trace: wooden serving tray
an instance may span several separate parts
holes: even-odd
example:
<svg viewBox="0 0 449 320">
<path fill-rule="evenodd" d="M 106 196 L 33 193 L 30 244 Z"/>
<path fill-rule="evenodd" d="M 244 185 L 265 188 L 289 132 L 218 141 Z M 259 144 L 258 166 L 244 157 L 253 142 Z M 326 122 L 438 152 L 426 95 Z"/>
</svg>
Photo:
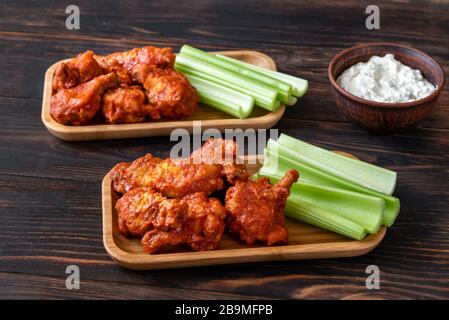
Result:
<svg viewBox="0 0 449 320">
<path fill-rule="evenodd" d="M 111 188 L 111 179 L 109 173 L 104 177 L 102 184 L 103 230 L 103 242 L 108 253 L 117 263 L 128 269 L 141 270 L 163 269 L 212 265 L 264 261 L 317 259 L 358 256 L 367 253 L 376 247 L 382 240 L 386 232 L 386 227 L 382 226 L 377 234 L 368 236 L 361 241 L 356 241 L 329 231 L 315 227 L 287 217 L 285 222 L 289 232 L 289 244 L 281 246 L 246 245 L 237 238 L 226 231 L 224 235 L 219 250 L 199 252 L 181 250 L 150 255 L 144 252 L 140 243 L 140 239 L 123 237 L 118 230 L 118 219 L 115 205 L 120 196 Z M 247 164 L 248 171 L 252 174 L 258 171 L 260 164 Z"/>
<path fill-rule="evenodd" d="M 113 139 L 157 136 L 170 135 L 173 129 L 181 128 L 185 129 L 192 134 L 193 122 L 197 121 L 201 123 L 202 130 L 209 128 L 215 128 L 222 131 L 226 129 L 238 128 L 243 129 L 251 128 L 256 129 L 267 129 L 273 127 L 281 118 L 285 110 L 284 104 L 275 112 L 270 112 L 256 106 L 250 116 L 246 119 L 239 119 L 211 107 L 200 104 L 192 115 L 186 119 L 175 121 L 169 121 L 165 120 L 132 124 L 95 124 L 84 126 L 69 126 L 61 124 L 55 121 L 50 113 L 50 103 L 52 92 L 52 81 L 55 69 L 60 62 L 68 60 L 62 60 L 50 66 L 46 72 L 44 86 L 41 118 L 46 128 L 55 136 L 63 140 L 72 141 Z M 218 53 L 269 69 L 276 70 L 276 66 L 273 60 L 268 56 L 262 53 L 255 51 L 227 51 Z"/>
</svg>

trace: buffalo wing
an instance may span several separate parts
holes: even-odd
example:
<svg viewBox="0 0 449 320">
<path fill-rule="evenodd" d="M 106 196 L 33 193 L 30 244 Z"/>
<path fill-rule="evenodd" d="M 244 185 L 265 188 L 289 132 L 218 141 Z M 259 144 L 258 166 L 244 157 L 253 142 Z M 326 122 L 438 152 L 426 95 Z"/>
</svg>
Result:
<svg viewBox="0 0 449 320">
<path fill-rule="evenodd" d="M 112 53 L 106 56 L 95 56 L 96 59 L 105 73 L 114 72 L 118 75 L 121 83 L 127 85 L 134 83 L 142 83 L 145 81 L 147 74 L 156 68 L 163 69 L 168 68 L 172 69 L 175 60 L 175 56 L 172 52 L 172 48 L 160 48 L 151 46 L 147 46 L 142 48 L 135 48 L 129 51 Z"/>
<path fill-rule="evenodd" d="M 105 94 L 103 100 L 103 106 L 102 110 L 105 118 L 108 123 L 136 123 L 141 122 L 147 119 L 155 120 L 160 119 L 160 114 L 157 109 L 150 105 L 145 103 L 145 95 L 143 90 L 137 86 L 133 86 L 131 87 L 121 87 L 110 91 Z"/>
<path fill-rule="evenodd" d="M 209 198 L 202 192 L 191 194 L 181 199 L 168 199 L 150 188 L 136 188 L 124 195 L 116 204 L 119 218 L 119 231 L 126 236 L 130 235 L 143 236 L 141 242 L 145 251 L 149 253 L 154 253 L 165 248 L 182 244 L 186 244 L 195 251 L 213 250 L 217 248 L 224 232 L 226 211 L 219 201 L 214 198 Z"/>
<path fill-rule="evenodd" d="M 61 89 L 66 89 L 71 88 L 88 81 L 98 76 L 103 74 L 102 70 L 100 66 L 94 58 L 94 51 L 87 51 L 84 53 L 82 53 L 67 62 L 63 62 L 58 65 L 56 69 L 54 74 L 52 86 L 55 93 Z"/>
<path fill-rule="evenodd" d="M 125 193 L 132 189 L 140 187 L 150 187 L 168 197 L 179 198 L 191 193 L 198 192 L 202 192 L 209 194 L 223 188 L 223 181 L 221 177 L 222 166 L 217 164 L 189 164 L 181 162 L 177 162 L 169 158 L 164 160 L 148 154 L 130 163 L 120 163 L 113 168 L 111 174 L 114 190 L 120 193 Z"/>
<path fill-rule="evenodd" d="M 86 125 L 96 114 L 101 107 L 102 96 L 104 91 L 114 88 L 118 86 L 118 81 L 117 77 L 113 72 L 106 75 L 99 76 L 87 82 L 72 88 L 66 89 L 62 89 L 52 96 L 51 101 L 51 116 L 60 123 L 70 125 Z"/>
<path fill-rule="evenodd" d="M 259 241 L 264 242 L 268 245 L 288 242 L 288 232 L 284 225 L 284 209 L 286 201 L 290 193 L 290 188 L 293 183 L 297 181 L 299 175 L 296 170 L 289 170 L 281 180 L 272 186 L 268 178 L 262 178 L 255 180 L 237 181 L 235 185 L 228 189 L 226 194 L 225 205 L 228 213 L 227 218 L 227 223 L 231 231 L 239 235 L 242 240 L 249 244 Z"/>
<path fill-rule="evenodd" d="M 243 163 L 238 163 L 238 147 L 236 142 L 232 140 L 214 139 L 212 138 L 205 142 L 201 148 L 191 153 L 190 160 L 193 163 L 198 163 L 219 164 L 223 165 L 223 169 L 222 174 L 230 184 L 235 184 L 236 181 L 241 180 L 246 180 L 249 176 L 246 167 Z"/>
<path fill-rule="evenodd" d="M 176 119 L 190 116 L 196 108 L 199 98 L 197 91 L 182 74 L 176 71 L 167 69 L 156 69 L 147 74 L 147 75 L 143 85 L 147 92 L 148 102 L 158 110 L 163 118 L 170 119 Z"/>
</svg>

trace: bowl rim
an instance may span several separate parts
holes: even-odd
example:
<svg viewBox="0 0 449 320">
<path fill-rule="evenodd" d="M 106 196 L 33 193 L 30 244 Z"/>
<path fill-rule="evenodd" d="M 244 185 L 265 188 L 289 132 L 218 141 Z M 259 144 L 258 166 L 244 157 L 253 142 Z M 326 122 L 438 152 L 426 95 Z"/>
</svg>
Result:
<svg viewBox="0 0 449 320">
<path fill-rule="evenodd" d="M 328 77 L 333 87 L 346 97 L 359 103 L 373 107 L 391 109 L 415 107 L 433 100 L 439 96 L 445 84 L 445 75 L 444 70 L 440 64 L 433 58 L 427 54 L 417 49 L 404 45 L 396 43 L 380 42 L 373 42 L 371 43 L 360 44 L 343 50 L 336 54 L 329 64 L 328 69 Z M 332 72 L 335 67 L 336 62 L 350 52 L 357 49 L 369 47 L 378 47 L 376 46 L 398 47 L 414 51 L 432 61 L 439 69 L 443 76 L 441 85 L 435 84 L 437 87 L 433 93 L 423 98 L 414 101 L 406 102 L 379 102 L 366 99 L 356 96 L 341 87 L 337 82 L 332 73 Z"/>
</svg>

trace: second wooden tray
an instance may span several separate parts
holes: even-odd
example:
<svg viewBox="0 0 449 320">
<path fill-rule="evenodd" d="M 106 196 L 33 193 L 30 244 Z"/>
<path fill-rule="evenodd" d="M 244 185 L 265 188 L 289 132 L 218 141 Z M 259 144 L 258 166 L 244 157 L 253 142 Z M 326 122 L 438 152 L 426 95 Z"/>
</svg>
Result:
<svg viewBox="0 0 449 320">
<path fill-rule="evenodd" d="M 275 125 L 281 118 L 285 110 L 284 104 L 275 112 L 269 112 L 256 106 L 251 115 L 246 119 L 240 119 L 226 114 L 211 107 L 199 104 L 198 108 L 189 118 L 176 121 L 159 121 L 130 124 L 99 124 L 83 126 L 69 126 L 61 124 L 55 121 L 50 113 L 50 103 L 52 92 L 52 83 L 53 75 L 57 66 L 61 61 L 50 66 L 45 75 L 41 118 L 46 128 L 55 136 L 63 140 L 72 141 L 114 139 L 169 135 L 173 130 L 178 128 L 185 129 L 191 134 L 195 120 L 201 124 L 202 130 L 213 128 L 220 130 L 237 128 L 244 129 L 250 128 L 257 129 L 268 129 Z M 273 60 L 268 56 L 262 53 L 255 51 L 226 51 L 218 53 L 272 70 L 276 70 L 276 66 Z"/>
<path fill-rule="evenodd" d="M 312 226 L 286 217 L 286 223 L 289 233 L 289 245 L 268 247 L 261 245 L 248 246 L 232 235 L 226 232 L 223 237 L 219 250 L 199 252 L 187 251 L 180 251 L 150 255 L 144 252 L 139 239 L 125 238 L 118 230 L 118 219 L 115 205 L 120 195 L 113 191 L 111 185 L 111 179 L 109 173 L 103 178 L 102 190 L 103 224 L 103 243 L 108 253 L 117 263 L 126 268 L 137 270 L 163 269 L 236 263 L 281 260 L 295 260 L 316 259 L 358 256 L 368 252 L 375 248 L 382 240 L 386 232 L 386 227 L 382 226 L 377 234 L 368 236 L 361 241 L 356 241 L 329 231 Z M 247 164 L 248 171 L 252 174 L 258 171 L 260 163 Z"/>
</svg>

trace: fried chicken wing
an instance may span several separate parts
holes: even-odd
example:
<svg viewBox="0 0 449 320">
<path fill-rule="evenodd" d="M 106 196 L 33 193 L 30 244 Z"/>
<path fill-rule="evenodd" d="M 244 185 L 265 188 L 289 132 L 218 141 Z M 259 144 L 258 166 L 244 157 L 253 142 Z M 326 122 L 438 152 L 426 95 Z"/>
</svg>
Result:
<svg viewBox="0 0 449 320">
<path fill-rule="evenodd" d="M 143 85 L 147 92 L 148 101 L 150 104 L 158 109 L 162 117 L 168 119 L 176 119 L 190 116 L 195 110 L 199 100 L 198 94 L 196 90 L 181 73 L 173 70 L 165 69 L 155 69 L 147 75 L 146 79 Z"/>
<path fill-rule="evenodd" d="M 158 110 L 152 106 L 145 103 L 145 95 L 143 90 L 138 86 L 131 86 L 129 87 L 121 87 L 110 91 L 105 94 L 103 100 L 103 106 L 102 111 L 105 118 L 108 123 L 135 123 L 142 122 L 146 119 L 156 120 L 161 118 Z"/>
<path fill-rule="evenodd" d="M 244 181 L 248 179 L 249 175 L 244 164 L 242 163 L 238 163 L 238 147 L 236 141 L 231 140 L 216 139 L 212 138 L 203 144 L 201 148 L 192 152 L 192 153 L 189 159 L 192 163 L 198 163 L 219 164 L 223 165 L 223 169 L 222 173 L 228 182 L 233 185 L 236 181 L 240 180 Z"/>
<path fill-rule="evenodd" d="M 204 192 L 208 194 L 223 188 L 223 181 L 221 177 L 222 166 L 213 164 L 188 164 L 180 162 L 176 162 L 170 159 L 161 159 L 148 154 L 127 165 L 123 163 L 118 164 L 112 169 L 111 176 L 113 180 L 113 186 L 114 190 L 120 193 L 125 193 L 132 189 L 140 187 L 150 187 L 168 197 L 179 198 L 191 193 L 198 192 Z"/>
<path fill-rule="evenodd" d="M 169 231 L 163 231 L 155 229 L 149 231 L 142 237 L 141 242 L 143 248 L 145 252 L 152 254 L 156 253 L 162 249 L 171 247 L 178 246 L 185 243 L 185 233 L 182 232 L 182 228 L 177 229 Z"/>
<path fill-rule="evenodd" d="M 127 168 L 132 164 L 128 162 L 122 162 L 115 165 L 110 172 L 111 182 L 112 180 L 112 186 L 113 190 L 121 194 L 123 194 L 132 189 L 132 185 L 128 183 L 128 179 L 126 177 L 127 171 L 126 173 Z"/>
<path fill-rule="evenodd" d="M 150 253 L 154 253 L 164 248 L 185 243 L 193 250 L 198 251 L 212 250 L 217 249 L 222 238 L 225 227 L 225 223 L 226 211 L 218 199 L 212 198 L 208 198 L 203 192 L 188 195 L 182 199 L 180 207 L 186 210 L 183 212 L 184 220 L 182 226 L 169 230 L 155 228 L 146 233 L 141 241 L 144 251 Z"/>
<path fill-rule="evenodd" d="M 94 51 L 87 51 L 80 54 L 76 57 L 67 62 L 63 62 L 59 64 L 55 71 L 52 84 L 53 90 L 56 92 L 62 89 L 66 89 L 71 88 L 88 81 L 98 76 L 103 74 L 102 70 L 100 66 L 94 58 Z"/>
<path fill-rule="evenodd" d="M 118 200 L 116 204 L 116 209 L 118 213 L 119 231 L 124 235 L 142 236 L 148 231 L 155 228 L 159 230 L 172 230 L 180 227 L 184 220 L 184 213 L 187 209 L 184 203 L 177 199 L 168 199 L 162 196 L 162 194 L 156 192 L 152 189 L 147 187 L 142 187 L 131 190 Z"/>
<path fill-rule="evenodd" d="M 124 195 L 116 204 L 119 220 L 119 231 L 124 235 L 143 236 L 141 243 L 146 252 L 154 253 L 166 247 L 186 244 L 195 251 L 213 250 L 218 247 L 224 231 L 225 225 L 224 221 L 226 214 L 226 210 L 216 198 L 209 198 L 202 192 L 191 194 L 181 199 L 168 199 L 150 188 L 143 187 L 134 189 Z"/>
<path fill-rule="evenodd" d="M 185 241 L 193 250 L 198 251 L 212 250 L 217 249 L 222 238 L 225 227 L 226 210 L 217 198 L 208 198 L 205 193 L 201 192 L 196 193 L 188 195 L 181 200 L 188 206 L 187 218 L 183 226 L 183 232 L 187 236 Z"/>
<path fill-rule="evenodd" d="M 62 124 L 71 125 L 86 125 L 95 115 L 101 107 L 102 96 L 105 90 L 114 88 L 118 86 L 118 81 L 117 76 L 113 73 L 99 76 L 85 83 L 79 85 L 73 88 L 66 89 L 62 89 L 52 96 L 51 101 L 51 114 L 55 120 Z"/>
<path fill-rule="evenodd" d="M 123 84 L 129 85 L 133 83 L 143 83 L 148 73 L 155 68 L 165 69 L 166 68 L 173 68 L 175 57 L 171 48 L 160 48 L 151 46 L 147 46 L 142 48 L 135 48 L 129 51 L 123 52 L 118 52 L 105 56 L 95 56 L 96 59 L 105 73 L 114 72 L 118 75 L 120 82 Z"/>
<path fill-rule="evenodd" d="M 232 232 L 239 234 L 240 238 L 248 244 L 252 244 L 256 241 L 264 242 L 268 245 L 288 242 L 288 232 L 284 225 L 284 209 L 286 201 L 290 193 L 290 188 L 293 183 L 297 181 L 299 174 L 296 170 L 289 170 L 281 180 L 272 186 L 268 178 L 261 178 L 256 180 L 238 181 L 233 187 L 229 188 L 226 194 L 225 205 L 228 213 L 227 218 L 227 223 Z"/>
</svg>

